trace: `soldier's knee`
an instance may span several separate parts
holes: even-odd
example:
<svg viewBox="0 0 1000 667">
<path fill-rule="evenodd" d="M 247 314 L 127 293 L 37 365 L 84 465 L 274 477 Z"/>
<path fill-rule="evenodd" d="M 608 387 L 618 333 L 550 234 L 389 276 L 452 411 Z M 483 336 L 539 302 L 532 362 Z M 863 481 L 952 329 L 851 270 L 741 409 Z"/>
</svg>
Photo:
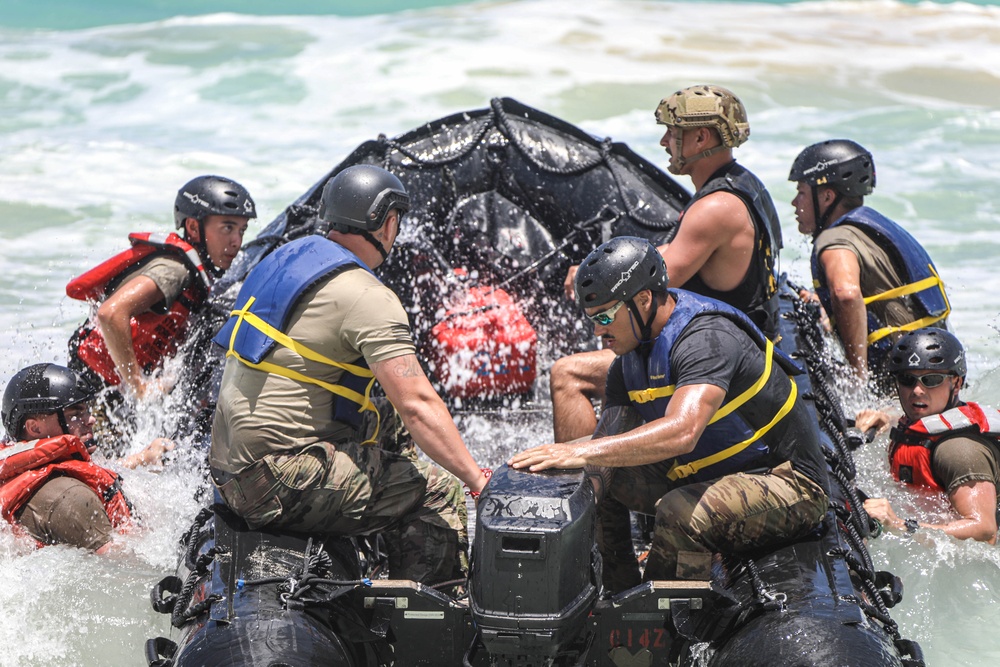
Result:
<svg viewBox="0 0 1000 667">
<path fill-rule="evenodd" d="M 576 380 L 578 360 L 574 359 L 575 355 L 559 358 L 552 366 L 550 372 L 550 393 L 554 395 L 574 390 L 579 382 Z"/>
<path fill-rule="evenodd" d="M 697 511 L 699 504 L 684 494 L 675 491 L 667 494 L 660 499 L 656 505 L 655 525 L 654 529 L 658 534 L 673 533 L 681 533 L 688 536 L 696 536 L 706 527 L 704 519 Z"/>
</svg>

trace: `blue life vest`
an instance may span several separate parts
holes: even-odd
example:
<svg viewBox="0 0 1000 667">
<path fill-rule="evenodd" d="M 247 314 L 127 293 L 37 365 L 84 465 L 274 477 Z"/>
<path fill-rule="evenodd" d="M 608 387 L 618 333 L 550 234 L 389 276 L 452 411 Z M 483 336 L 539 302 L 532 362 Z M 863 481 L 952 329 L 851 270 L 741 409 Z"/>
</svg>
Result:
<svg viewBox="0 0 1000 667">
<path fill-rule="evenodd" d="M 898 287 L 875 295 L 864 295 L 864 304 L 912 295 L 918 311 L 914 320 L 899 326 L 888 326 L 873 315 L 872 310 L 868 308 L 868 346 L 889 347 L 888 340 L 876 345 L 892 333 L 911 331 L 937 323 L 945 319 L 951 310 L 943 284 L 931 259 L 923 247 L 902 227 L 869 207 L 863 206 L 851 211 L 832 223 L 827 229 L 844 224 L 854 226 L 862 230 L 886 251 L 905 284 Z M 814 249 L 811 259 L 811 268 L 816 292 L 827 313 L 833 313 L 830 291 L 819 263 L 819 254 Z"/>
<path fill-rule="evenodd" d="M 675 458 L 668 476 L 672 481 L 683 479 L 690 483 L 719 478 L 724 475 L 766 466 L 765 459 L 770 450 L 762 437 L 792 410 L 797 396 L 797 387 L 790 377 L 791 388 L 787 399 L 767 424 L 756 430 L 736 411 L 764 388 L 772 374 L 775 361 L 792 372 L 799 370 L 796 364 L 773 345 L 745 314 L 727 304 L 683 290 L 669 290 L 677 302 L 665 326 L 655 341 L 647 361 L 635 350 L 622 357 L 624 377 L 630 401 L 647 423 L 663 417 L 675 388 L 670 370 L 670 357 L 674 344 L 695 317 L 712 314 L 725 316 L 743 329 L 765 353 L 765 367 L 761 376 L 743 393 L 724 402 L 708 424 L 692 452 Z"/>
<path fill-rule="evenodd" d="M 301 382 L 320 386 L 335 394 L 333 419 L 358 427 L 361 423 L 361 413 L 366 410 L 376 411 L 369 398 L 374 378 L 363 357 L 345 363 L 332 360 L 310 349 L 286 335 L 289 317 L 304 294 L 322 280 L 347 267 L 355 266 L 370 270 L 356 255 L 338 244 L 319 236 L 308 236 L 287 243 L 264 258 L 248 275 L 240 291 L 230 318 L 213 340 L 227 350 L 226 354 L 253 368 Z M 263 360 L 277 344 L 285 346 L 304 358 L 344 370 L 337 383 L 329 383 Z"/>
</svg>

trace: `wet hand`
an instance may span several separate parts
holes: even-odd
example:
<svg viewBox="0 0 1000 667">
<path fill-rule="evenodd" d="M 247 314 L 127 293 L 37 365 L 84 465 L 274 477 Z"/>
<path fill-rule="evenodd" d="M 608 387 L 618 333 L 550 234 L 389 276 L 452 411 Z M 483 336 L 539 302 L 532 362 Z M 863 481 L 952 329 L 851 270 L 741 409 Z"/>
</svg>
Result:
<svg viewBox="0 0 1000 667">
<path fill-rule="evenodd" d="M 903 527 L 904 523 L 895 513 L 888 500 L 884 498 L 871 498 L 864 501 L 864 509 L 870 516 L 878 521 L 885 526 L 897 528 Z"/>
<path fill-rule="evenodd" d="M 572 300 L 575 298 L 575 277 L 579 267 L 577 264 L 569 268 L 567 275 L 564 281 L 564 291 L 567 299 Z"/>
<path fill-rule="evenodd" d="M 133 469 L 139 466 L 158 465 L 162 465 L 162 458 L 165 453 L 174 449 L 176 445 L 172 440 L 165 438 L 156 438 L 145 448 L 140 452 L 128 456 L 122 459 L 121 463 L 125 468 Z"/>
<path fill-rule="evenodd" d="M 879 410 L 869 409 L 865 409 L 858 412 L 855 421 L 855 427 L 859 430 L 863 432 L 867 431 L 872 428 L 875 428 L 877 433 L 883 432 L 888 426 L 890 422 L 890 418 L 888 414 Z"/>
<path fill-rule="evenodd" d="M 582 468 L 588 463 L 583 455 L 585 448 L 576 443 L 554 443 L 536 447 L 516 454 L 507 463 L 515 469 L 522 469 L 527 468 L 531 473 L 551 468 L 567 469 Z"/>
</svg>

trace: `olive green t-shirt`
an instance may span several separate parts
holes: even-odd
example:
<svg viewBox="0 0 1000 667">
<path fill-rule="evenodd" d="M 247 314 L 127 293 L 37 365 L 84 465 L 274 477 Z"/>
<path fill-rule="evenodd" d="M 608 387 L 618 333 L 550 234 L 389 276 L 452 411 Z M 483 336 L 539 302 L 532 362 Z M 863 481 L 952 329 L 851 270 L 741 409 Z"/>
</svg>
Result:
<svg viewBox="0 0 1000 667">
<path fill-rule="evenodd" d="M 816 237 L 815 248 L 818 257 L 827 249 L 846 248 L 856 255 L 860 269 L 860 288 L 863 296 L 867 297 L 899 287 L 907 281 L 899 274 L 887 252 L 876 244 L 874 240 L 859 228 L 848 224 L 843 224 L 823 231 Z M 911 296 L 903 297 L 870 303 L 867 307 L 885 326 L 899 326 L 919 319 Z"/>
<path fill-rule="evenodd" d="M 931 460 L 932 470 L 936 479 L 949 494 L 962 484 L 982 481 L 990 481 L 1000 489 L 1000 467 L 997 460 L 1000 455 L 996 445 L 981 437 L 969 436 L 956 436 L 944 440 L 938 443 L 933 450 Z"/>
<path fill-rule="evenodd" d="M 292 453 L 318 441 L 336 441 L 354 432 L 348 425 L 333 420 L 334 394 L 319 386 L 254 369 L 230 356 L 225 366 L 213 426 L 210 462 L 213 469 L 234 474 L 268 454 Z M 362 357 L 369 364 L 416 352 L 406 313 L 396 295 L 365 269 L 349 268 L 320 283 L 306 292 L 291 314 L 286 332 L 292 339 L 334 361 L 354 364 Z M 277 345 L 263 360 L 328 383 L 336 383 L 343 373 L 342 369 L 305 359 L 288 348 Z"/>
<path fill-rule="evenodd" d="M 191 278 L 191 273 L 187 266 L 181 259 L 171 256 L 162 256 L 154 258 L 125 277 L 118 289 L 136 276 L 144 276 L 149 278 L 153 281 L 164 296 L 164 300 L 157 303 L 150 309 L 154 312 L 163 313 L 169 309 L 187 286 Z"/>
</svg>

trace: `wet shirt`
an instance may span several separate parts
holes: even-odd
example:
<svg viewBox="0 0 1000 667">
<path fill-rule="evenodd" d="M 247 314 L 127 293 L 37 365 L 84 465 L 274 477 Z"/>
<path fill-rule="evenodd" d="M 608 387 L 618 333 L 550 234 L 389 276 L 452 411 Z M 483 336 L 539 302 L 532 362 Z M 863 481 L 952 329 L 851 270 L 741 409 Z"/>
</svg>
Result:
<svg viewBox="0 0 1000 667">
<path fill-rule="evenodd" d="M 166 255 L 156 257 L 125 276 L 121 283 L 123 285 L 136 276 L 144 276 L 152 280 L 165 298 L 152 306 L 151 311 L 159 313 L 166 312 L 173 304 L 187 286 L 191 278 L 190 271 L 183 261 L 176 257 Z"/>
<path fill-rule="evenodd" d="M 1000 488 L 1000 466 L 998 462 L 1000 451 L 996 442 L 980 436 L 954 436 L 941 441 L 934 447 L 931 457 L 932 472 L 939 483 L 949 494 L 963 484 L 987 481 Z"/>
<path fill-rule="evenodd" d="M 748 390 L 763 373 L 765 365 L 764 353 L 747 334 L 728 318 L 718 315 L 703 315 L 695 318 L 686 328 L 673 347 L 670 362 L 670 372 L 677 388 L 691 385 L 710 384 L 726 390 L 726 402 Z M 766 466 L 775 467 L 786 461 L 791 461 L 794 468 L 828 490 L 826 467 L 819 443 L 816 425 L 810 421 L 809 414 L 801 400 L 797 401 L 786 417 L 762 438 L 770 450 Z M 768 423 L 786 401 L 790 388 L 787 375 L 775 371 L 757 396 L 736 410 L 755 430 Z M 621 360 L 616 357 L 608 373 L 606 406 L 630 406 Z"/>
<path fill-rule="evenodd" d="M 842 248 L 849 250 L 856 256 L 860 269 L 860 287 L 862 294 L 866 297 L 881 293 L 905 284 L 906 280 L 899 274 L 890 257 L 869 235 L 859 228 L 847 223 L 822 231 L 817 237 L 815 243 L 815 250 L 818 256 L 825 250 Z M 917 310 L 913 305 L 910 297 L 899 298 L 873 302 L 867 306 L 879 321 L 889 326 L 899 326 L 913 321 L 918 318 Z"/>
<path fill-rule="evenodd" d="M 333 420 L 334 395 L 321 387 L 253 369 L 230 357 L 226 363 L 214 419 L 210 460 L 212 468 L 234 474 L 268 454 L 292 453 L 318 441 L 333 442 L 354 435 L 351 426 Z M 397 296 L 368 272 L 360 268 L 350 268 L 322 281 L 306 293 L 291 314 L 286 332 L 291 338 L 334 361 L 354 364 L 362 357 L 370 364 L 416 352 L 406 313 Z M 277 345 L 263 360 L 329 383 L 337 383 L 343 371 L 338 368 L 304 359 L 290 349 Z"/>
</svg>

